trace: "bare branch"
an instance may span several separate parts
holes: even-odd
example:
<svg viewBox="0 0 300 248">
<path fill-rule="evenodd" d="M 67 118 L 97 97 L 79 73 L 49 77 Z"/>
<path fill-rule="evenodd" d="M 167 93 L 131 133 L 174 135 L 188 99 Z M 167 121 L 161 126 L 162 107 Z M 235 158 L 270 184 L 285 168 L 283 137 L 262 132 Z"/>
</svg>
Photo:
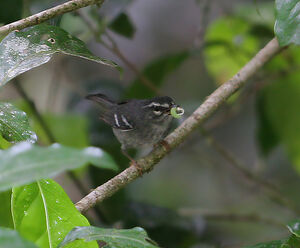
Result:
<svg viewBox="0 0 300 248">
<path fill-rule="evenodd" d="M 166 146 L 161 145 L 156 147 L 150 154 L 142 158 L 137 161 L 141 168 L 143 168 L 144 173 L 150 171 L 153 167 L 156 164 L 171 150 L 172 150 L 185 140 L 188 135 L 209 117 L 233 94 L 244 85 L 245 81 L 250 77 L 276 54 L 281 51 L 276 38 L 274 38 L 260 51 L 231 79 L 222 85 L 217 89 L 196 109 L 194 113 L 185 120 L 181 125 L 165 138 Z M 104 184 L 98 187 L 78 202 L 76 206 L 79 211 L 83 212 L 94 206 L 98 202 L 102 201 L 116 192 L 134 180 L 139 177 L 140 173 L 136 167 L 131 166 Z"/>
<path fill-rule="evenodd" d="M 5 35 L 14 30 L 18 30 L 31 26 L 39 24 L 48 20 L 56 16 L 58 16 L 78 9 L 91 5 L 97 4 L 101 5 L 104 1 L 105 0 L 73 0 L 46 10 L 30 16 L 28 17 L 14 22 L 1 27 L 0 28 L 0 35 Z"/>
</svg>

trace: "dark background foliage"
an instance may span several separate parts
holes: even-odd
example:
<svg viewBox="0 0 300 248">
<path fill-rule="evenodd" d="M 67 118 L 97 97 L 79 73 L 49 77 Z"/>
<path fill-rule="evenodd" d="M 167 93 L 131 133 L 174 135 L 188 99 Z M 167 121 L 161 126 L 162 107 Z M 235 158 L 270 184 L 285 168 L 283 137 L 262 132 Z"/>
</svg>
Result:
<svg viewBox="0 0 300 248">
<path fill-rule="evenodd" d="M 138 225 L 146 229 L 150 237 L 163 247 L 239 247 L 270 240 L 276 240 L 288 237 L 288 230 L 283 226 L 296 218 L 300 211 L 299 187 L 300 157 L 300 137 L 299 132 L 300 120 L 298 108 L 300 102 L 299 69 L 299 48 L 291 47 L 270 62 L 263 70 L 259 71 L 244 89 L 236 94 L 202 127 L 197 130 L 179 147 L 165 158 L 155 169 L 88 212 L 90 223 L 96 226 L 130 228 Z M 273 30 L 275 18 L 274 1 L 170 0 L 159 1 L 135 0 L 107 0 L 100 9 L 94 6 L 82 9 L 78 12 L 66 14 L 50 22 L 62 28 L 85 42 L 93 54 L 116 61 L 124 70 L 122 77 L 117 70 L 86 60 L 58 55 L 48 63 L 18 77 L 18 81 L 35 104 L 51 133 L 50 137 L 38 120 L 32 108 L 20 94 L 21 90 L 13 83 L 7 84 L 0 94 L 1 99 L 12 102 L 29 115 L 32 127 L 39 137 L 38 144 L 47 145 L 55 141 L 65 145 L 81 148 L 89 145 L 98 146 L 108 152 L 122 169 L 128 167 L 128 161 L 120 152 L 120 146 L 109 128 L 98 119 L 98 108 L 83 98 L 89 93 L 101 92 L 119 100 L 130 98 L 148 98 L 159 93 L 173 97 L 184 108 L 187 116 L 216 88 L 232 76 L 274 36 Z M 1 1 L 0 23 L 8 23 L 19 18 L 26 13 L 33 13 L 57 5 L 60 1 Z M 89 166 L 75 172 L 85 189 L 93 188 L 104 183 L 117 173 Z M 63 174 L 55 178 L 63 187 L 74 203 L 83 197 L 82 193 L 67 175 Z M 262 179 L 263 183 L 254 180 L 236 167 L 237 162 Z M 264 185 L 271 181 L 281 193 L 275 193 Z M 7 225 L 11 221 L 5 219 L 0 206 L 0 224 Z M 139 158 L 146 151 L 132 151 Z M 3 195 L 3 199 L 9 199 L 8 195 Z M 13 15 L 5 10 L 13 10 Z"/>
</svg>

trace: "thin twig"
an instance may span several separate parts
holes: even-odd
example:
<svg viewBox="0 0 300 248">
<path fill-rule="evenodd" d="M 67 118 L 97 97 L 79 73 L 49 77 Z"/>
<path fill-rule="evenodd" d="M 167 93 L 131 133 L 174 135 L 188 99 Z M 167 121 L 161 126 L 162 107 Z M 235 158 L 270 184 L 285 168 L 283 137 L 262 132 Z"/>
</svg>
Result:
<svg viewBox="0 0 300 248">
<path fill-rule="evenodd" d="M 279 190 L 275 185 L 257 175 L 250 170 L 238 159 L 216 140 L 203 129 L 201 129 L 201 132 L 208 142 L 222 157 L 228 161 L 231 166 L 235 169 L 242 175 L 251 182 L 259 186 L 270 199 L 281 206 L 288 209 L 297 215 L 299 215 L 300 211 L 295 205 L 295 204 L 285 197 Z"/>
<path fill-rule="evenodd" d="M 99 5 L 103 4 L 104 0 L 72 0 L 67 2 L 46 10 L 30 16 L 12 23 L 8 24 L 4 26 L 0 27 L 0 35 L 5 35 L 14 30 L 20 30 L 27 27 L 39 24 L 48 20 L 56 16 L 57 16 L 76 10 L 87 6 L 96 4 Z"/>
<path fill-rule="evenodd" d="M 213 0 L 205 0 L 201 1 L 201 5 L 199 2 L 199 7 L 201 14 L 200 12 L 200 17 L 201 17 L 199 26 L 196 37 L 194 41 L 194 45 L 195 47 L 200 49 L 201 50 L 204 46 L 204 42 L 205 34 L 209 21 L 210 7 L 212 3 Z"/>
<path fill-rule="evenodd" d="M 165 138 L 165 144 L 169 144 L 167 146 L 159 145 L 148 155 L 138 160 L 139 167 L 143 169 L 143 173 L 148 172 L 170 151 L 172 150 L 184 141 L 190 133 L 194 131 L 197 127 L 210 117 L 228 98 L 244 85 L 245 81 L 251 77 L 255 73 L 276 54 L 281 51 L 281 49 L 276 38 L 274 38 L 260 51 L 231 79 L 222 85 L 217 89 L 196 109 L 194 113 L 187 118 L 181 125 Z M 102 201 L 136 179 L 141 175 L 141 171 L 136 166 L 131 166 L 119 174 L 94 190 L 78 202 L 76 206 L 79 211 L 83 212 L 94 206 L 98 202 Z"/>
<path fill-rule="evenodd" d="M 34 103 L 27 94 L 24 89 L 21 85 L 18 79 L 14 79 L 14 85 L 16 89 L 23 99 L 29 104 L 30 108 L 33 112 L 34 115 L 37 119 L 45 133 L 50 143 L 55 143 L 55 138 L 52 132 L 47 124 L 44 120 L 44 119 L 39 112 L 36 107 Z"/>
</svg>

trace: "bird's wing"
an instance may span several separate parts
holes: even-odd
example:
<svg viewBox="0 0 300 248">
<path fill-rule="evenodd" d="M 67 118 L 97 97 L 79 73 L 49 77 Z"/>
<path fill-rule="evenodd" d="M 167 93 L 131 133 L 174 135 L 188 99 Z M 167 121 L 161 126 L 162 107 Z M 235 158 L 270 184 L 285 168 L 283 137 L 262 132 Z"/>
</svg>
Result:
<svg viewBox="0 0 300 248">
<path fill-rule="evenodd" d="M 117 113 L 113 113 L 111 123 L 113 123 L 113 128 L 119 129 L 123 131 L 129 131 L 134 129 L 134 127 L 133 122 L 129 120 L 128 116 L 124 115 L 126 114 Z"/>
</svg>

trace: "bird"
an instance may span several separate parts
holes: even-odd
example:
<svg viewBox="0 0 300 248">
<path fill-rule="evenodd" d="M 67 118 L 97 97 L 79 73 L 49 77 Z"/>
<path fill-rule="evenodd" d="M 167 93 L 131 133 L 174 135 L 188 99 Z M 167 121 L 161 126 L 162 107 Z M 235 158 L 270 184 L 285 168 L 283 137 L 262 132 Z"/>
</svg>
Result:
<svg viewBox="0 0 300 248">
<path fill-rule="evenodd" d="M 175 111 L 177 117 L 184 115 L 184 109 L 175 103 L 171 97 L 167 96 L 159 96 L 149 99 L 129 99 L 124 101 L 118 102 L 105 95 L 100 93 L 86 95 L 86 99 L 96 102 L 100 108 L 100 114 L 99 118 L 111 127 L 115 136 L 121 144 L 121 152 L 131 161 L 133 165 L 138 167 L 137 162 L 126 152 L 131 148 L 144 148 L 154 146 L 161 142 L 168 133 L 174 115 L 172 113 Z"/>
</svg>

